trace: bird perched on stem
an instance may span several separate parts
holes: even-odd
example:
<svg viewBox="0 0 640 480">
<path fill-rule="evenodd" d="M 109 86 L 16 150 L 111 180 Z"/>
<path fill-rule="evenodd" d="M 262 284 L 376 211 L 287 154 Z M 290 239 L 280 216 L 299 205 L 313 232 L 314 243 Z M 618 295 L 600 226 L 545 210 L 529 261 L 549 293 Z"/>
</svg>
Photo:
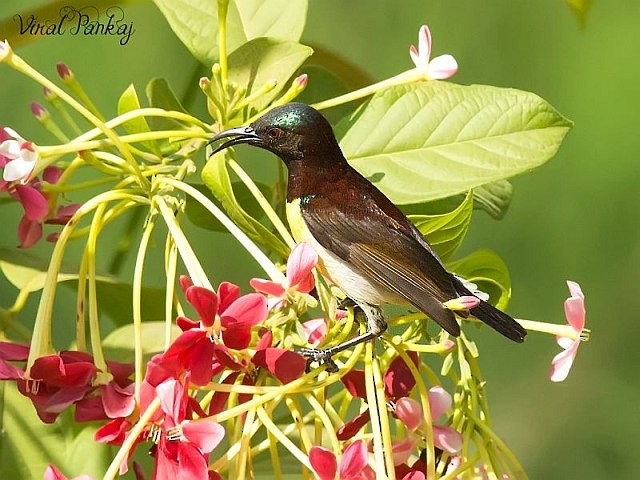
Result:
<svg viewBox="0 0 640 480">
<path fill-rule="evenodd" d="M 368 332 L 327 349 L 305 349 L 301 352 L 312 361 L 328 363 L 328 369 L 336 369 L 331 356 L 357 344 L 380 336 L 388 328 L 380 307 L 384 303 L 412 305 L 427 315 L 453 336 L 460 336 L 460 326 L 455 314 L 462 316 L 472 315 L 515 342 L 523 342 L 527 331 L 508 315 L 475 296 L 459 278 L 447 271 L 433 249 L 417 229 L 395 205 L 377 188 L 348 164 L 339 146 L 329 122 L 314 108 L 300 103 L 290 103 L 270 110 L 250 125 L 219 132 L 209 143 L 230 138 L 215 149 L 212 154 L 237 144 L 249 144 L 272 152 L 284 162 L 288 170 L 287 215 L 296 241 L 308 242 L 318 253 L 321 272 L 358 305 L 367 318 Z"/>
</svg>

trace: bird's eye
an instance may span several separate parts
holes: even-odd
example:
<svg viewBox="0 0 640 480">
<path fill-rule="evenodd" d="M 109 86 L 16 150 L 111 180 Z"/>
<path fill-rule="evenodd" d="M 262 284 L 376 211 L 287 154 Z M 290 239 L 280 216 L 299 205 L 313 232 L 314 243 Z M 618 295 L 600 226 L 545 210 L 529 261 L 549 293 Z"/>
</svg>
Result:
<svg viewBox="0 0 640 480">
<path fill-rule="evenodd" d="M 283 132 L 282 131 L 280 128 L 274 127 L 275 128 L 270 128 L 267 133 L 270 138 L 273 139 L 277 139 L 281 137 Z"/>
</svg>

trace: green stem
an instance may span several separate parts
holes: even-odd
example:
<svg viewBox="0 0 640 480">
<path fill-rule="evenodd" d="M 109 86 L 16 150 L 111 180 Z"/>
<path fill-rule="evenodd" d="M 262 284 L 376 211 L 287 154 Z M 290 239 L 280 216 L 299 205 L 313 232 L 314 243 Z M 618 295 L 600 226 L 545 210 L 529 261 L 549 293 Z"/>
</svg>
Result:
<svg viewBox="0 0 640 480">
<path fill-rule="evenodd" d="M 133 316 L 134 340 L 134 353 L 135 385 L 134 394 L 137 402 L 140 403 L 140 390 L 143 377 L 143 372 L 142 321 L 142 308 L 141 304 L 142 290 L 142 281 L 145 258 L 151 236 L 155 226 L 155 217 L 151 213 L 146 222 L 138 250 L 134 269 L 132 290 L 133 302 L 132 308 Z"/>
<path fill-rule="evenodd" d="M 228 6 L 229 0 L 218 0 L 218 34 L 219 52 L 220 74 L 222 85 L 225 90 L 222 92 L 226 99 L 226 91 L 228 70 L 227 61 L 227 31 L 226 33 Z"/>
<path fill-rule="evenodd" d="M 372 95 L 379 91 L 389 87 L 418 81 L 424 79 L 424 75 L 415 69 L 411 69 L 395 76 L 382 81 L 340 96 L 316 103 L 311 106 L 317 109 L 321 110 L 333 107 Z"/>
<path fill-rule="evenodd" d="M 48 268 L 33 329 L 33 334 L 29 356 L 24 377 L 29 378 L 29 371 L 31 366 L 38 357 L 51 353 L 53 349 L 51 334 L 51 324 L 57 281 L 67 241 L 81 218 L 103 203 L 121 199 L 125 199 L 144 204 L 148 204 L 148 200 L 125 191 L 109 191 L 98 195 L 84 203 L 75 213 L 63 229 L 55 245 Z"/>
<path fill-rule="evenodd" d="M 88 277 L 90 339 L 95 366 L 102 372 L 107 372 L 108 369 L 102 348 L 98 308 L 96 277 L 96 254 L 97 238 L 103 226 L 102 222 L 102 218 L 106 209 L 106 203 L 101 203 L 97 208 L 90 229 L 86 249 Z"/>
<path fill-rule="evenodd" d="M 228 163 L 232 169 L 246 186 L 263 210 L 286 244 L 291 248 L 295 247 L 295 242 L 284 224 L 268 201 L 253 181 L 236 161 L 230 158 Z"/>
<path fill-rule="evenodd" d="M 373 441 L 373 450 L 376 468 L 376 479 L 386 479 L 385 467 L 384 442 L 382 435 L 379 414 L 379 408 L 376 396 L 376 390 L 373 369 L 373 344 L 368 341 L 365 347 L 366 353 L 364 361 L 365 371 L 365 385 L 368 407 L 371 419 L 370 423 L 372 431 Z"/>
<path fill-rule="evenodd" d="M 164 198 L 160 196 L 156 196 L 155 201 L 166 224 L 175 242 L 181 257 L 194 284 L 201 286 L 210 290 L 214 290 L 189 242 L 177 221 L 172 211 L 168 206 Z M 165 183 L 168 178 L 163 180 Z"/>
<path fill-rule="evenodd" d="M 42 85 L 48 88 L 82 115 L 91 123 L 97 127 L 106 137 L 110 139 L 130 165 L 137 177 L 140 185 L 144 187 L 149 187 L 149 182 L 140 173 L 138 164 L 124 144 L 119 138 L 117 134 L 84 106 L 44 76 L 34 69 L 18 56 L 14 54 L 10 63 L 18 71 L 30 77 Z"/>
<path fill-rule="evenodd" d="M 167 177 L 162 177 L 157 180 L 172 186 L 184 192 L 192 197 L 201 204 L 219 220 L 240 243 L 252 256 L 264 270 L 271 279 L 276 282 L 281 282 L 285 279 L 284 275 L 255 244 L 247 235 L 243 232 L 209 199 L 203 194 L 191 186 L 183 182 Z"/>
<path fill-rule="evenodd" d="M 173 323 L 173 308 L 175 292 L 175 283 L 177 268 L 178 251 L 174 240 L 171 235 L 167 235 L 165 251 L 166 290 L 165 301 L 165 322 L 166 326 L 165 333 L 165 351 L 170 345 L 172 340 L 171 337 L 171 327 Z"/>
</svg>

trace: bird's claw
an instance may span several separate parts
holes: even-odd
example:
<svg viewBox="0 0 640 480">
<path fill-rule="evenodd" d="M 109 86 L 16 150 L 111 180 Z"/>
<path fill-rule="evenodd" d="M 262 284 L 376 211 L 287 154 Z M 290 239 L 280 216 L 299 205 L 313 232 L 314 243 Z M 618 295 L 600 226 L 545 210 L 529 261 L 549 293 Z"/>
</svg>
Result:
<svg viewBox="0 0 640 480">
<path fill-rule="evenodd" d="M 327 350 L 310 348 L 301 348 L 298 352 L 307 359 L 306 367 L 305 371 L 308 373 L 311 369 L 311 364 L 315 362 L 319 365 L 326 365 L 326 371 L 330 373 L 335 373 L 339 371 L 337 364 L 333 360 L 331 351 Z"/>
</svg>

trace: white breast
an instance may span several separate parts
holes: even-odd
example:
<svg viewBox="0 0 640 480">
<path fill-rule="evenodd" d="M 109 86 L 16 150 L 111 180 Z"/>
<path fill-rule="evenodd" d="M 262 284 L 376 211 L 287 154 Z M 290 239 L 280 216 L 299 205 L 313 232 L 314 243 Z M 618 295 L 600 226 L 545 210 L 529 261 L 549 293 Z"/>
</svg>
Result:
<svg viewBox="0 0 640 480">
<path fill-rule="evenodd" d="M 319 269 L 328 280 L 336 285 L 351 299 L 377 305 L 384 303 L 403 304 L 405 301 L 386 288 L 366 277 L 359 271 L 331 252 L 322 247 L 311 234 L 303 220 L 300 210 L 300 200 L 297 199 L 287 205 L 287 217 L 294 237 L 297 242 L 305 242 L 312 246 L 320 258 Z"/>
</svg>

